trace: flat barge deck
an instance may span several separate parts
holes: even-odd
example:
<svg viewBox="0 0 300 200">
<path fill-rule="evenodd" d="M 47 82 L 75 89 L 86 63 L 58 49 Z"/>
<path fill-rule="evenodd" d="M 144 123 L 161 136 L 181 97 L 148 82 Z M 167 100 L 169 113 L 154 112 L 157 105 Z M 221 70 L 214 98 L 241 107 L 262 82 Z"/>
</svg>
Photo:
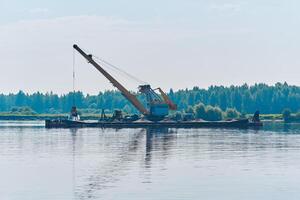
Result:
<svg viewBox="0 0 300 200">
<path fill-rule="evenodd" d="M 187 128 L 240 128 L 261 127 L 263 124 L 260 122 L 251 122 L 247 119 L 241 119 L 243 120 L 221 121 L 177 121 L 161 121 L 157 122 L 145 121 L 123 122 L 101 122 L 103 121 L 95 122 L 82 121 L 60 120 L 46 120 L 45 123 L 46 128 L 83 128 L 87 127 L 104 128 L 114 128 L 118 129 L 123 128 Z"/>
</svg>

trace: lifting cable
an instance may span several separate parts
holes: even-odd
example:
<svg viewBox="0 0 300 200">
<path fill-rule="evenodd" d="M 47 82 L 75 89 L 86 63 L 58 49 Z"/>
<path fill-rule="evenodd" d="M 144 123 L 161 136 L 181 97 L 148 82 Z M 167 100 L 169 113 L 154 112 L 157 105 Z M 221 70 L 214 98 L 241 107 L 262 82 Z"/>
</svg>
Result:
<svg viewBox="0 0 300 200">
<path fill-rule="evenodd" d="M 73 78 L 72 76 L 73 80 L 73 106 L 75 106 L 75 80 L 76 82 L 75 78 L 76 80 L 75 67 L 76 63 L 75 58 L 75 50 L 73 47 Z"/>
<path fill-rule="evenodd" d="M 131 79 L 140 84 L 145 85 L 150 84 L 146 82 L 141 80 L 138 78 L 132 75 L 118 67 L 108 62 L 103 59 L 96 56 L 89 51 L 85 49 L 82 48 L 83 50 L 89 54 L 91 54 L 93 58 L 98 61 L 102 64 L 116 72 L 120 74 L 121 75 L 123 74 L 124 79 L 126 77 Z"/>
<path fill-rule="evenodd" d="M 94 57 L 99 61 L 107 66 L 111 67 L 112 68 L 121 73 L 122 73 L 133 80 L 134 80 L 139 83 L 142 84 L 148 84 L 147 82 L 143 81 L 136 77 L 132 75 L 118 67 L 100 58 L 96 56 L 92 56 Z"/>
</svg>

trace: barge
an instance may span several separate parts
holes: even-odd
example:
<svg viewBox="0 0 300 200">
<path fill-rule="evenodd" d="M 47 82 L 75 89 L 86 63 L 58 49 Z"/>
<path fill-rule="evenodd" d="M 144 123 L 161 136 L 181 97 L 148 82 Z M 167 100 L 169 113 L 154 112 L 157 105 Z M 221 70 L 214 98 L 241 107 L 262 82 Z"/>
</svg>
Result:
<svg viewBox="0 0 300 200">
<path fill-rule="evenodd" d="M 126 99 L 138 110 L 143 117 L 142 119 L 138 116 L 126 118 L 123 118 L 121 111 L 116 111 L 112 118 L 107 119 L 103 109 L 103 117 L 98 121 L 81 121 L 75 105 L 75 101 L 73 98 L 74 105 L 71 110 L 71 113 L 69 119 L 51 120 L 46 120 L 45 123 L 46 128 L 80 128 L 87 127 L 110 128 L 114 128 L 118 129 L 123 128 L 240 128 L 259 127 L 263 125 L 259 120 L 259 112 L 257 112 L 251 122 L 249 119 L 242 119 L 226 121 L 215 121 L 193 120 L 170 120 L 166 117 L 169 115 L 169 111 L 177 111 L 177 106 L 167 95 L 161 88 L 152 89 L 151 86 L 143 81 L 143 85 L 139 85 L 139 92 L 145 95 L 146 99 L 146 105 L 138 99 L 136 95 L 132 93 L 126 88 L 110 74 L 99 64 L 93 59 L 95 58 L 103 64 L 108 65 L 113 68 L 119 70 L 118 68 L 113 65 L 90 54 L 88 54 L 75 44 L 72 46 L 78 52 L 105 77 L 106 77 L 113 86 L 117 88 Z M 75 72 L 73 72 L 73 79 L 75 76 Z M 120 71 L 124 74 L 124 70 Z M 159 94 L 155 92 L 158 90 Z M 125 74 L 129 74 L 126 71 Z M 131 74 L 130 77 L 134 77 Z M 74 78 L 73 83 L 74 85 Z"/>
<path fill-rule="evenodd" d="M 125 128 L 241 128 L 260 127 L 263 125 L 262 122 L 252 122 L 247 119 L 240 119 L 242 120 L 220 121 L 157 121 L 159 122 L 141 120 L 130 122 L 126 122 L 116 121 L 112 122 L 102 121 L 98 121 L 94 122 L 90 121 L 84 121 L 62 120 L 46 120 L 45 123 L 46 128 L 93 128 L 91 127 L 98 128 L 114 128 L 118 129 Z"/>
</svg>

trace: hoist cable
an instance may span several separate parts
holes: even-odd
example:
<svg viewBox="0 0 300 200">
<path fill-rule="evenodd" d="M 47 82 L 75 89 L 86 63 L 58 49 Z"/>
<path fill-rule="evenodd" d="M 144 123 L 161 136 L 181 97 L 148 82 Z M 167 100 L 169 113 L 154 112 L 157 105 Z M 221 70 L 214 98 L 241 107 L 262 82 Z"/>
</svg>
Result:
<svg viewBox="0 0 300 200">
<path fill-rule="evenodd" d="M 75 68 L 76 63 L 75 56 L 75 50 L 73 47 L 73 77 L 72 75 L 73 81 L 73 106 L 75 106 L 75 80 L 76 82 L 75 77 L 76 79 Z"/>
<path fill-rule="evenodd" d="M 107 63 L 100 62 L 101 66 L 104 68 L 105 68 L 111 72 L 116 74 L 117 75 L 121 76 L 124 80 L 129 81 L 135 84 L 137 83 L 141 84 L 145 84 L 140 82 L 142 81 L 138 81 L 132 78 L 129 78 L 128 75 L 123 74 L 125 73 L 120 73 L 120 71 L 114 68 L 109 65 L 105 64 Z"/>
<path fill-rule="evenodd" d="M 106 61 L 105 60 L 93 55 L 93 57 L 94 57 L 99 61 L 113 68 L 127 76 L 132 79 L 142 84 L 147 84 L 147 82 L 143 81 L 136 77 L 132 75 L 118 67 Z"/>
<path fill-rule="evenodd" d="M 81 49 L 84 50 L 87 54 L 91 54 L 93 58 L 94 58 L 99 61 L 103 64 L 106 64 L 107 67 L 110 67 L 111 70 L 113 67 L 114 71 L 121 73 L 120 72 L 122 73 L 129 78 L 130 78 L 135 81 L 139 83 L 140 84 L 150 84 L 146 82 L 141 80 L 138 78 L 132 75 L 118 67 L 108 62 L 93 54 L 89 51 L 83 48 Z"/>
</svg>

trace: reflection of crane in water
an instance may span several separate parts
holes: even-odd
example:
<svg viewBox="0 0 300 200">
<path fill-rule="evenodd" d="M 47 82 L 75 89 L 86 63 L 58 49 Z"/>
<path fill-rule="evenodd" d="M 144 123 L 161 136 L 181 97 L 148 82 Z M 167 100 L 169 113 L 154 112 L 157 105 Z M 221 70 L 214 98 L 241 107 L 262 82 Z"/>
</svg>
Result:
<svg viewBox="0 0 300 200">
<path fill-rule="evenodd" d="M 75 153 L 76 139 L 76 135 L 77 129 L 70 129 L 70 130 L 72 134 L 72 180 L 73 186 L 72 184 L 73 194 L 75 194 L 76 182 L 76 177 L 75 162 Z"/>
<path fill-rule="evenodd" d="M 174 133 L 167 128 L 160 128 L 158 129 L 147 129 L 146 132 L 146 137 L 145 150 L 146 148 L 145 157 L 145 167 L 147 168 L 151 168 L 152 153 L 153 147 L 156 143 L 157 144 L 156 142 L 162 143 L 162 147 L 161 147 L 163 151 L 162 152 L 167 158 L 168 154 L 168 150 L 170 149 L 170 141 L 173 141 L 174 139 L 174 134 L 171 133 Z M 157 146 L 154 147 L 157 149 Z"/>
<path fill-rule="evenodd" d="M 137 153 L 143 143 L 142 142 L 145 135 L 145 145 L 144 168 L 151 169 L 152 153 L 153 148 L 161 148 L 166 160 L 168 156 L 168 151 L 170 147 L 170 141 L 174 140 L 174 134 L 169 134 L 169 129 L 147 129 L 145 133 L 145 129 L 141 129 L 141 130 L 135 133 L 127 144 L 127 145 L 119 147 L 120 153 L 116 155 L 114 160 L 108 163 L 107 165 L 98 167 L 90 174 L 86 175 L 86 183 L 83 187 L 76 186 L 75 179 L 76 176 L 75 171 L 76 168 L 75 163 L 75 155 L 73 156 L 74 164 L 73 172 L 74 190 L 74 197 L 81 199 L 85 199 L 96 198 L 95 193 L 106 188 L 111 184 L 118 181 L 120 176 L 124 175 L 128 170 L 127 165 L 137 159 L 136 153 Z M 73 142 L 73 152 L 75 152 L 75 148 L 76 144 Z"/>
<path fill-rule="evenodd" d="M 85 182 L 88 182 L 82 187 L 76 186 L 74 195 L 80 199 L 87 199 L 94 198 L 95 192 L 103 189 L 107 188 L 109 183 L 118 181 L 118 177 L 122 171 L 126 170 L 126 164 L 128 164 L 128 160 L 132 160 L 135 158 L 134 154 L 138 149 L 140 143 L 143 138 L 143 134 L 141 133 L 145 130 L 141 130 L 133 135 L 133 138 L 129 141 L 128 145 L 119 147 L 121 153 L 115 156 L 118 159 L 115 159 L 107 165 L 107 167 L 103 166 L 103 165 L 95 169 L 92 174 L 88 174 Z"/>
</svg>

